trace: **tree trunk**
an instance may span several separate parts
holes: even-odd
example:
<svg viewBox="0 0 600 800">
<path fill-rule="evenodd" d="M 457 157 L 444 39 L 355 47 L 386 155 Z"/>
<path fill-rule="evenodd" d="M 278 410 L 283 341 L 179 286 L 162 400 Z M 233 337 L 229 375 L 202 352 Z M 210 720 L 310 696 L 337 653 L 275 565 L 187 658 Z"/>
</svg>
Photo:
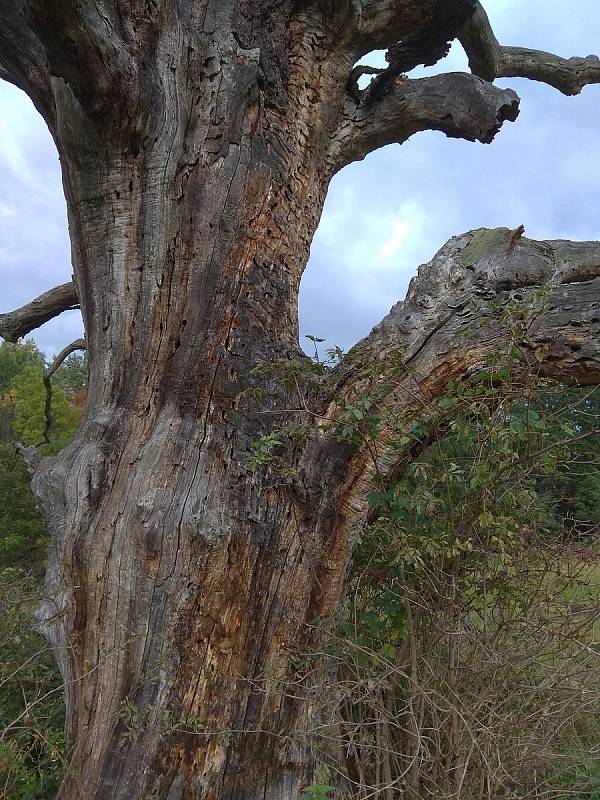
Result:
<svg viewBox="0 0 600 800">
<path fill-rule="evenodd" d="M 260 384 L 267 390 L 269 410 L 289 406 L 284 391 L 252 373 L 259 362 L 298 356 L 297 293 L 331 172 L 323 159 L 323 127 L 310 95 L 319 72 L 328 71 L 335 105 L 343 98 L 344 83 L 322 59 L 310 28 L 269 33 L 293 39 L 286 52 L 286 94 L 275 85 L 259 91 L 265 65 L 217 15 L 206 23 L 205 49 L 194 48 L 182 28 L 169 33 L 162 59 L 155 59 L 149 101 L 102 114 L 84 113 L 67 85 L 54 78 L 58 122 L 56 137 L 63 166 L 77 287 L 87 333 L 90 373 L 88 406 L 76 442 L 40 468 L 34 487 L 50 517 L 53 542 L 40 625 L 57 650 L 66 687 L 69 764 L 59 798 L 127 798 L 296 798 L 313 777 L 309 743 L 302 739 L 315 710 L 285 687 L 291 672 L 290 652 L 308 645 L 306 622 L 335 612 L 348 553 L 344 545 L 324 557 L 321 530 L 335 512 L 326 479 L 331 462 L 312 476 L 319 499 L 310 520 L 289 487 L 272 475 L 253 473 L 248 464 L 254 440 L 283 421 L 240 393 Z"/>
<path fill-rule="evenodd" d="M 285 477 L 271 468 L 249 469 L 253 442 L 297 417 L 297 392 L 255 373 L 260 362 L 300 361 L 296 297 L 329 182 L 336 170 L 374 149 L 428 128 L 486 143 L 518 112 L 518 96 L 470 75 L 451 74 L 410 81 L 401 71 L 436 61 L 475 10 L 478 22 L 462 35 L 474 61 L 490 74 L 525 74 L 548 80 L 547 55 L 524 50 L 518 57 L 492 40 L 478 2 L 437 0 L 110 0 L 5 0 L 0 11 L 0 75 L 27 91 L 51 128 L 61 159 L 76 283 L 0 319 L 0 332 L 14 338 L 79 300 L 84 318 L 90 372 L 86 413 L 74 444 L 37 467 L 33 488 L 49 519 L 52 545 L 39 626 L 53 646 L 65 683 L 68 764 L 59 797 L 65 800 L 295 800 L 315 778 L 310 732 L 317 721 L 319 667 L 304 670 L 295 654 L 309 651 L 315 639 L 313 620 L 329 620 L 338 610 L 354 532 L 365 516 L 371 454 L 331 437 L 342 408 L 372 365 L 380 362 L 379 411 L 402 416 L 408 426 L 451 379 L 480 366 L 503 338 L 487 330 L 481 342 L 455 338 L 473 322 L 467 300 L 486 291 L 491 298 L 550 279 L 555 282 L 555 305 L 528 335 L 548 344 L 554 370 L 599 378 L 600 355 L 588 336 L 597 329 L 597 246 L 567 252 L 555 243 L 525 245 L 507 231 L 458 239 L 431 264 L 431 272 L 335 373 L 315 415 L 302 415 L 305 437 L 289 453 L 292 469 Z M 389 69 L 367 89 L 359 89 L 355 61 L 374 47 L 392 47 Z M 594 58 L 557 64 L 570 91 L 600 79 Z M 399 469 L 398 453 L 383 439 L 378 466 L 388 478 Z M 386 358 L 397 365 L 399 352 L 408 368 L 385 383 Z M 569 275 L 555 252 L 578 266 Z"/>
</svg>

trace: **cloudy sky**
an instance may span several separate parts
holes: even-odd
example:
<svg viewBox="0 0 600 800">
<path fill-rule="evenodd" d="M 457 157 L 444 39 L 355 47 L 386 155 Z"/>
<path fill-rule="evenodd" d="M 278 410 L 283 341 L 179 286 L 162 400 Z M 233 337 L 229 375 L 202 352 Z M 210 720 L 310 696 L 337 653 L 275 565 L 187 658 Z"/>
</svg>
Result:
<svg viewBox="0 0 600 800">
<path fill-rule="evenodd" d="M 522 98 L 521 114 L 516 124 L 506 124 L 492 146 L 447 139 L 440 133 L 421 133 L 402 146 L 391 146 L 370 155 L 365 161 L 348 167 L 334 179 L 301 289 L 301 331 L 320 336 L 347 348 L 364 335 L 405 292 L 408 282 L 420 263 L 427 262 L 450 236 L 475 228 L 524 225 L 531 238 L 600 239 L 600 86 L 587 87 L 579 97 L 567 98 L 545 86 L 513 78 L 498 85 L 512 86 Z M 0 312 L 19 306 L 44 290 L 69 279 L 71 272 L 65 209 L 55 148 L 45 127 L 26 95 L 0 80 Z M 584 0 L 487 0 L 485 4 L 500 42 L 549 50 L 564 56 L 600 53 L 600 1 Z M 40 329 L 34 336 L 49 355 L 81 334 L 79 314 L 72 311 Z M 448 59 L 427 72 L 467 70 L 466 60 L 460 46 L 454 46 Z"/>
</svg>

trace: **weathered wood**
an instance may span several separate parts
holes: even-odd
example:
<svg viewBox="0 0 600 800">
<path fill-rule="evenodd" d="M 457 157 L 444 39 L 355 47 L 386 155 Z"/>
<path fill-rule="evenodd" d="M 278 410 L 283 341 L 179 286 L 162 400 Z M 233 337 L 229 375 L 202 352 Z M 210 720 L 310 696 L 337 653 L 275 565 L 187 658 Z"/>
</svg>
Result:
<svg viewBox="0 0 600 800">
<path fill-rule="evenodd" d="M 253 474 L 248 465 L 253 442 L 275 424 L 258 406 L 237 401 L 240 392 L 262 381 L 251 372 L 258 361 L 298 355 L 297 292 L 330 176 L 325 147 L 344 96 L 351 56 L 329 59 L 331 44 L 314 12 L 291 13 L 292 3 L 278 4 L 278 11 L 219 2 L 153 31 L 147 47 L 139 25 L 131 30 L 150 67 L 139 85 L 135 76 L 125 88 L 139 99 L 132 119 L 119 105 L 104 111 L 101 86 L 85 97 L 62 82 L 54 84 L 59 123 L 56 136 L 63 166 L 76 273 L 86 331 L 90 373 L 88 408 L 75 444 L 39 468 L 33 486 L 50 519 L 54 539 L 39 625 L 54 646 L 65 680 L 70 761 L 60 798 L 296 797 L 312 779 L 310 744 L 305 737 L 316 707 L 286 695 L 284 681 L 291 673 L 290 651 L 309 644 L 308 620 L 332 614 L 329 595 L 321 597 L 326 546 L 313 519 L 309 528 L 294 492 L 268 474 Z M 280 387 L 266 385 L 271 409 L 288 405 Z M 337 490 L 332 476 L 314 476 L 324 497 Z M 334 561 L 332 586 L 341 593 L 341 567 Z"/>
<path fill-rule="evenodd" d="M 429 262 L 419 268 L 418 276 L 412 280 L 405 300 L 397 304 L 363 341 L 359 342 L 330 377 L 339 398 L 322 413 L 336 424 L 338 399 L 352 393 L 357 379 L 371 364 L 382 364 L 377 414 L 397 426 L 399 419 L 409 435 L 412 426 L 424 413 L 435 416 L 441 412 L 431 401 L 445 392 L 449 382 L 485 369 L 490 356 L 504 354 L 517 345 L 538 374 L 578 385 L 600 384 L 600 242 L 540 241 L 527 239 L 506 228 L 476 230 L 451 239 Z M 547 295 L 529 323 L 525 340 L 514 340 L 515 333 L 500 321 L 503 307 L 515 299 L 526 306 L 543 287 Z M 410 454 L 399 455 L 384 431 L 376 450 L 378 468 L 384 478 L 396 475 Z M 356 453 L 350 469 L 367 488 L 374 471 L 371 453 Z M 357 508 L 354 527 L 359 527 L 364 519 L 365 508 Z M 399 357 L 407 372 L 399 378 L 397 372 Z M 538 362 L 536 351 L 546 354 Z"/>
<path fill-rule="evenodd" d="M 331 160 L 337 170 L 346 164 L 363 158 L 375 149 L 393 143 L 403 143 L 416 133 L 426 130 L 439 130 L 449 137 L 490 143 L 506 120 L 515 121 L 519 112 L 519 97 L 510 89 L 501 90 L 470 75 L 455 73 L 414 80 L 404 77 L 396 79 L 393 87 L 374 105 L 359 103 L 350 95 L 346 102 L 346 111 L 330 145 Z"/>
<path fill-rule="evenodd" d="M 494 33 L 486 13 L 481 3 L 477 2 L 475 13 L 469 18 L 460 34 L 460 39 L 469 58 L 469 63 L 472 73 L 488 81 L 492 81 L 497 78 L 520 77 L 546 83 L 566 95 L 578 95 L 586 85 L 600 83 L 600 59 L 596 56 L 564 58 L 547 52 L 520 47 L 501 46 Z"/>
<path fill-rule="evenodd" d="M 370 468 L 361 449 L 324 435 L 334 427 L 338 408 L 327 388 L 307 441 L 292 452 L 290 476 L 248 467 L 254 441 L 286 422 L 297 422 L 296 398 L 286 386 L 255 373 L 258 362 L 305 358 L 298 347 L 297 300 L 299 286 L 330 179 L 338 168 L 376 147 L 428 127 L 470 139 L 490 140 L 503 120 L 515 118 L 517 97 L 474 78 L 449 76 L 388 86 L 373 99 L 346 89 L 358 56 L 375 46 L 390 46 L 413 33 L 418 41 L 450 0 L 353 1 L 297 0 L 104 1 L 52 3 L 9 0 L 0 9 L 0 74 L 25 89 L 43 113 L 59 149 L 68 209 L 75 279 L 85 325 L 89 364 L 88 404 L 77 439 L 68 449 L 36 466 L 33 488 L 49 519 L 52 545 L 39 626 L 53 646 L 65 683 L 69 761 L 59 796 L 63 800 L 255 800 L 296 800 L 315 777 L 310 732 L 320 709 L 313 687 L 318 670 L 300 680 L 291 654 L 313 646 L 314 619 L 331 619 L 340 603 L 355 530 L 364 518 Z M 383 407 L 416 415 L 413 388 L 426 397 L 442 392 L 448 380 L 477 368 L 489 347 L 506 345 L 490 334 L 457 345 L 452 335 L 470 315 L 470 298 L 500 297 L 551 277 L 557 285 L 539 337 L 557 328 L 548 364 L 576 379 L 586 370 L 597 379 L 595 246 L 532 244 L 495 233 L 503 246 L 480 258 L 473 233 L 451 243 L 412 287 L 408 297 L 332 376 L 341 392 L 352 386 L 362 362 L 401 346 L 412 366 L 410 383 L 384 396 Z M 578 323 L 579 350 L 572 349 L 568 313 Z M 549 252 L 568 267 L 559 281 Z M 441 52 L 437 32 L 430 55 Z M 382 453 L 393 471 L 393 455 Z"/>
</svg>

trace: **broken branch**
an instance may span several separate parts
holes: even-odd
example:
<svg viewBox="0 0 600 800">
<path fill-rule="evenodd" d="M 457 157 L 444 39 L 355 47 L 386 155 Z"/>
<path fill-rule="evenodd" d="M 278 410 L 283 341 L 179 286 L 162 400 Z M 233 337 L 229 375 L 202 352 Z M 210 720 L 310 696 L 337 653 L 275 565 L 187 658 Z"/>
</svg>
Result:
<svg viewBox="0 0 600 800">
<path fill-rule="evenodd" d="M 331 375 L 337 398 L 352 392 L 357 379 L 379 362 L 381 367 L 377 413 L 381 419 L 392 419 L 399 408 L 408 427 L 425 410 L 436 413 L 431 400 L 445 392 L 449 383 L 485 369 L 488 359 L 517 345 L 523 357 L 543 376 L 571 384 L 591 385 L 600 383 L 600 242 L 533 241 L 506 228 L 477 230 L 452 238 L 412 280 L 405 300 L 394 306 L 386 317 L 348 355 Z M 522 336 L 506 327 L 502 311 L 515 303 L 534 310 Z M 386 472 L 396 468 L 397 453 L 383 444 L 378 467 Z M 324 416 L 336 421 L 338 398 L 333 407 L 323 411 Z M 355 458 L 364 461 L 365 454 L 357 451 Z"/>
<path fill-rule="evenodd" d="M 357 104 L 350 96 L 347 103 L 348 111 L 332 141 L 331 155 L 335 171 L 354 161 L 363 159 L 369 152 L 391 143 L 402 143 L 417 132 L 425 130 L 438 130 L 450 137 L 490 143 L 506 120 L 515 121 L 519 110 L 519 98 L 513 91 L 500 89 L 473 76 L 459 73 L 451 73 L 415 80 L 404 77 L 396 78 L 393 87 L 374 104 L 366 103 Z"/>
</svg>

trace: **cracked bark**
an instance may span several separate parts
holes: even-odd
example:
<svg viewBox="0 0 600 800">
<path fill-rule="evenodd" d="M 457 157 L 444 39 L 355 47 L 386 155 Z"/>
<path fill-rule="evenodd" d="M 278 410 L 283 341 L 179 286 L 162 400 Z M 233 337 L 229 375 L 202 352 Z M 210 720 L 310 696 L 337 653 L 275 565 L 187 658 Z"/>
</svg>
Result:
<svg viewBox="0 0 600 800">
<path fill-rule="evenodd" d="M 364 518 L 369 469 L 364 454 L 316 434 L 296 457 L 301 478 L 291 486 L 247 467 L 253 441 L 294 416 L 289 390 L 254 373 L 257 362 L 299 357 L 296 294 L 330 179 L 342 165 L 389 141 L 400 141 L 428 126 L 463 138 L 490 141 L 503 121 L 515 117 L 517 96 L 469 75 L 393 83 L 368 104 L 364 93 L 352 98 L 346 88 L 357 57 L 377 43 L 388 47 L 429 22 L 447 0 L 371 2 L 204 0 L 198 3 L 91 2 L 51 4 L 10 0 L 0 10 L 0 74 L 28 91 L 50 127 L 61 156 L 76 285 L 85 325 L 90 373 L 86 413 L 74 444 L 36 466 L 33 487 L 49 519 L 52 546 L 39 625 L 52 645 L 65 680 L 69 758 L 60 800 L 192 800 L 295 800 L 315 776 L 308 733 L 320 710 L 309 685 L 291 694 L 281 690 L 292 671 L 289 653 L 312 645 L 310 620 L 334 616 L 340 602 L 354 531 Z M 469 300 L 521 290 L 552 276 L 555 302 L 538 334 L 552 337 L 551 369 L 575 379 L 598 375 L 596 246 L 518 241 L 467 265 L 468 238 L 449 245 L 368 341 L 356 348 L 334 377 L 349 388 L 363 359 L 402 346 L 410 360 L 420 399 L 442 392 L 448 379 L 477 368 L 487 348 L 503 346 L 491 332 L 458 348 L 451 334 L 469 315 Z M 43 313 L 28 307 L 3 318 L 3 335 L 15 337 L 48 314 L 48 302 Z M 412 385 L 381 400 L 411 418 Z M 258 385 L 267 392 L 268 413 L 239 394 Z M 324 410 L 335 417 L 336 406 L 324 398 Z"/>
</svg>

